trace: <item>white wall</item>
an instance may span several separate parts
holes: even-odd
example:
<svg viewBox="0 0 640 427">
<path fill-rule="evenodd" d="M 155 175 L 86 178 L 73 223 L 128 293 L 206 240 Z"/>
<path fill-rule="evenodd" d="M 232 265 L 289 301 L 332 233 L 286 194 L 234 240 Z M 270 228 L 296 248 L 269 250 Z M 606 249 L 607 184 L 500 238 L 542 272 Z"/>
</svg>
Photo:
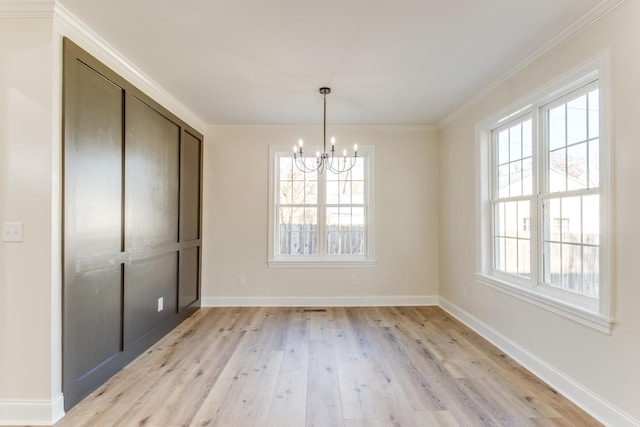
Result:
<svg viewBox="0 0 640 427">
<path fill-rule="evenodd" d="M 626 2 L 582 33 L 546 55 L 492 91 L 452 123 L 447 125 L 441 132 L 441 187 L 440 296 L 542 360 L 547 364 L 636 419 L 640 420 L 637 385 L 640 381 L 640 289 L 636 266 L 640 257 L 640 200 L 638 191 L 640 150 L 638 120 L 640 112 L 640 56 L 637 51 L 640 40 L 640 1 L 633 0 Z M 593 56 L 609 47 L 613 52 L 613 122 L 614 146 L 613 165 L 614 187 L 613 195 L 614 243 L 614 316 L 616 323 L 611 337 L 478 284 L 474 276 L 476 261 L 475 205 L 476 195 L 475 124 L 501 110 Z M 463 298 L 462 287 L 469 289 L 469 297 Z"/>
<path fill-rule="evenodd" d="M 58 301 L 52 285 L 52 276 L 59 269 L 52 265 L 52 192 L 54 172 L 52 168 L 52 146 L 56 127 L 52 122 L 53 74 L 52 20 L 43 18 L 29 19 L 0 18 L 0 90 L 0 222 L 22 222 L 24 226 L 24 241 L 20 243 L 0 242 L 0 420 L 6 407 L 6 400 L 50 402 L 60 388 L 52 361 L 59 360 L 59 355 L 53 353 L 56 336 L 52 326 L 53 309 L 52 300 Z"/>
<path fill-rule="evenodd" d="M 365 304 L 364 296 L 369 303 L 411 302 L 405 296 L 413 297 L 413 303 L 436 302 L 432 297 L 438 295 L 438 206 L 439 176 L 437 134 L 418 129 L 369 129 L 341 127 L 336 134 L 341 141 L 357 141 L 359 145 L 374 145 L 376 152 L 375 180 L 376 184 L 376 266 L 372 268 L 342 269 L 281 269 L 267 267 L 268 191 L 268 145 L 292 146 L 301 136 L 307 141 L 320 140 L 322 129 L 317 127 L 267 126 L 211 126 L 205 136 L 204 167 L 203 288 L 204 303 L 208 305 L 243 304 L 328 304 L 353 303 Z M 358 275 L 358 286 L 350 286 L 350 274 Z M 237 286 L 239 275 L 245 276 L 245 286 Z"/>
</svg>

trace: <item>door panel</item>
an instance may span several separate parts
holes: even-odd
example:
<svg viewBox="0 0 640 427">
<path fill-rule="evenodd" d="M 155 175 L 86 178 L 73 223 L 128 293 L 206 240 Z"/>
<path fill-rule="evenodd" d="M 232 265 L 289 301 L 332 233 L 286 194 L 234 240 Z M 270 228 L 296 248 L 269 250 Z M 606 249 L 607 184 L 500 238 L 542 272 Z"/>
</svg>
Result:
<svg viewBox="0 0 640 427">
<path fill-rule="evenodd" d="M 77 382 L 121 351 L 122 335 L 122 277 L 120 264 L 114 265 L 111 261 L 122 251 L 122 207 L 121 200 L 122 178 L 122 116 L 123 90 L 81 62 L 76 62 L 73 67 L 75 85 L 69 91 L 65 100 L 65 116 L 69 118 L 65 127 L 64 234 L 64 280 L 66 329 L 64 336 L 64 349 L 65 383 Z"/>
<path fill-rule="evenodd" d="M 190 134 L 185 132 L 183 135 L 182 147 L 181 188 L 182 201 L 181 224 L 181 241 L 186 241 L 195 240 L 200 238 L 200 178 L 201 173 L 200 169 L 201 159 L 201 141 L 197 138 Z"/>
<path fill-rule="evenodd" d="M 133 250 L 178 242 L 179 186 L 179 158 L 180 129 L 177 125 L 134 97 L 127 96 L 126 111 L 126 187 L 125 191 L 126 217 L 125 247 L 129 250 Z"/>
<path fill-rule="evenodd" d="M 178 253 L 169 253 L 134 262 L 126 268 L 125 279 L 125 346 L 131 344 L 168 319 L 177 312 L 176 289 L 178 270 Z M 163 309 L 158 311 L 158 298 L 163 298 Z"/>
<path fill-rule="evenodd" d="M 83 377 L 122 351 L 121 331 L 122 329 L 121 314 L 122 289 L 121 285 L 122 277 L 121 265 L 113 267 L 95 270 L 76 274 L 74 278 L 74 300 L 79 304 L 73 304 L 69 313 L 71 322 L 76 325 L 75 333 L 73 339 L 81 349 L 76 364 L 76 381 Z"/>
<path fill-rule="evenodd" d="M 188 306 L 198 299 L 199 279 L 200 248 L 197 247 L 182 250 L 180 261 L 180 281 L 179 304 L 179 309 L 182 309 Z"/>
</svg>

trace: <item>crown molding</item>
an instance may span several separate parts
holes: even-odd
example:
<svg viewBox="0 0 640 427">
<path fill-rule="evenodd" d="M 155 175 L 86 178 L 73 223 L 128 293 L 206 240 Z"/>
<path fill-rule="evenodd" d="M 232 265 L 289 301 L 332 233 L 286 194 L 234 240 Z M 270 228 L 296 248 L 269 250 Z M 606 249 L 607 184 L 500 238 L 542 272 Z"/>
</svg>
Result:
<svg viewBox="0 0 640 427">
<path fill-rule="evenodd" d="M 54 0 L 0 0 L 0 18 L 52 18 L 54 11 Z"/>
<path fill-rule="evenodd" d="M 343 133 L 362 132 L 389 133 L 431 133 L 438 132 L 440 128 L 434 125 L 347 125 L 341 124 L 339 125 L 331 125 L 331 131 Z M 282 131 L 283 129 L 300 130 L 311 130 L 322 129 L 322 124 L 209 124 L 208 128 L 213 130 L 218 129 L 259 129 L 265 131 Z"/>
<path fill-rule="evenodd" d="M 460 106 L 437 124 L 437 129 L 442 129 L 460 117 L 475 105 L 488 94 L 526 68 L 568 41 L 577 36 L 622 4 L 626 0 L 604 0 L 572 25 L 563 31 L 539 49 L 533 53 L 515 67 L 487 86 Z"/>
</svg>

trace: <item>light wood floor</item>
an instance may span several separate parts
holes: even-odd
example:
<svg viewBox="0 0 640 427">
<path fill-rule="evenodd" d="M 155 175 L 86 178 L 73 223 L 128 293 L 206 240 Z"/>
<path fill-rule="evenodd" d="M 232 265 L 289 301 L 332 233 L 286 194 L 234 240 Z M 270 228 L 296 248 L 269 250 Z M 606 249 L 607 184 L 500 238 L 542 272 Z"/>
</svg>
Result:
<svg viewBox="0 0 640 427">
<path fill-rule="evenodd" d="M 595 426 L 600 424 L 493 346 L 436 307 L 381 307 L 309 309 L 295 308 L 208 308 L 200 310 L 70 411 L 56 426 L 277 426 L 340 426 L 351 427 L 408 426 Z"/>
</svg>

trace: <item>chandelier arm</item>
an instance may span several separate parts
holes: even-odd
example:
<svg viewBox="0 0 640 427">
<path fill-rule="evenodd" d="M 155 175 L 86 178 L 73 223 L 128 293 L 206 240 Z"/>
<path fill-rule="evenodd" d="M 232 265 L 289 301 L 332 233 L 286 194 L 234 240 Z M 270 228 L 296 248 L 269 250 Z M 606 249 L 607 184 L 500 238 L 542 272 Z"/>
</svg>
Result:
<svg viewBox="0 0 640 427">
<path fill-rule="evenodd" d="M 349 164 L 347 167 L 347 159 L 343 158 L 344 162 L 342 167 L 340 167 L 340 158 L 338 158 L 338 167 L 334 167 L 334 158 L 331 159 L 331 161 L 327 161 L 326 170 L 330 171 L 336 174 L 340 174 L 349 171 L 354 168 L 357 163 L 357 158 L 358 157 L 354 156 L 349 158 Z"/>
<path fill-rule="evenodd" d="M 307 163 L 302 156 L 300 157 L 294 157 L 294 163 L 296 167 L 300 172 L 305 173 L 312 173 L 321 170 L 321 167 L 323 162 L 322 161 L 318 162 L 316 167 L 311 167 L 307 166 Z"/>
</svg>

